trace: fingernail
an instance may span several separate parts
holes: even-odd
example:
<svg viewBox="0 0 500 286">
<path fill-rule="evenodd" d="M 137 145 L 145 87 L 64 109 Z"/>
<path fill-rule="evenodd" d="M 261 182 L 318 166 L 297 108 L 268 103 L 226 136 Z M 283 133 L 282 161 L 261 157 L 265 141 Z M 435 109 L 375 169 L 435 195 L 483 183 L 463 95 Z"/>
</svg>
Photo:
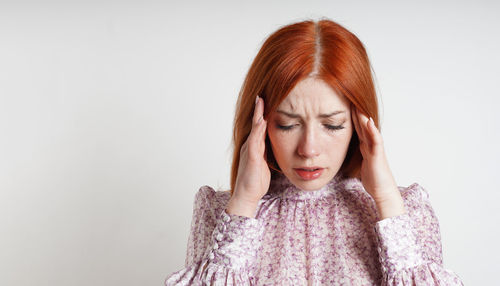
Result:
<svg viewBox="0 0 500 286">
<path fill-rule="evenodd" d="M 374 126 L 374 122 L 372 118 L 370 117 L 369 119 Z"/>
<path fill-rule="evenodd" d="M 259 96 L 257 95 L 255 102 L 256 105 L 259 99 Z"/>
</svg>

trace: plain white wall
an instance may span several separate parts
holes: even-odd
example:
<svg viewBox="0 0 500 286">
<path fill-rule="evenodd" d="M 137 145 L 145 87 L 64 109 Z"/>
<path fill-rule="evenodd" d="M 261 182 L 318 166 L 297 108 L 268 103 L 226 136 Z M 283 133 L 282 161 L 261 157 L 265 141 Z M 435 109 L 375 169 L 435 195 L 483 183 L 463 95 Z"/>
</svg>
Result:
<svg viewBox="0 0 500 286">
<path fill-rule="evenodd" d="M 382 132 L 392 170 L 400 187 L 417 181 L 428 190 L 441 226 L 445 267 L 456 272 L 467 285 L 491 285 L 496 279 L 499 252 L 498 207 L 500 197 L 497 164 L 500 160 L 498 127 L 500 46 L 499 3 L 491 1 L 304 1 L 125 1 L 0 1 L 0 285 L 160 285 L 169 274 L 183 267 L 194 196 L 202 184 L 224 189 L 229 188 L 230 146 L 234 108 L 238 92 L 251 62 L 266 37 L 281 26 L 296 21 L 324 16 L 337 21 L 356 34 L 366 46 L 375 72 L 381 104 Z"/>
</svg>

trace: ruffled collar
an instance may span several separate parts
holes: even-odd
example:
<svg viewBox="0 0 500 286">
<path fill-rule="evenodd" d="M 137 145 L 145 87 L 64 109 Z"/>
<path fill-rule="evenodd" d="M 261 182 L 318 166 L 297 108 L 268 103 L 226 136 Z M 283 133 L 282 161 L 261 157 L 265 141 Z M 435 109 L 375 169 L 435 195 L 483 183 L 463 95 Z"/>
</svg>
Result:
<svg viewBox="0 0 500 286">
<path fill-rule="evenodd" d="M 304 200 L 322 198 L 330 195 L 334 193 L 336 189 L 344 178 L 343 174 L 339 171 L 326 185 L 321 188 L 317 190 L 303 190 L 295 186 L 284 174 L 280 173 L 274 173 L 270 183 L 270 187 L 268 192 L 265 196 L 274 197 L 280 197 L 284 199 L 300 200 Z"/>
</svg>

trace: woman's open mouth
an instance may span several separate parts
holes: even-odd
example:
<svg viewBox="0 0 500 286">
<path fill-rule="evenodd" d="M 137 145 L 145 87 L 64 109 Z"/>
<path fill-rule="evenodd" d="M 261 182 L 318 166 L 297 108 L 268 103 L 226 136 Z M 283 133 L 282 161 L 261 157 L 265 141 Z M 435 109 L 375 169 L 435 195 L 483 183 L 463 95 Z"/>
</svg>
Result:
<svg viewBox="0 0 500 286">
<path fill-rule="evenodd" d="M 318 167 L 305 167 L 303 168 L 294 168 L 294 169 L 296 172 L 302 179 L 307 180 L 312 180 L 316 179 L 321 176 L 322 172 L 323 172 L 324 168 Z"/>
</svg>

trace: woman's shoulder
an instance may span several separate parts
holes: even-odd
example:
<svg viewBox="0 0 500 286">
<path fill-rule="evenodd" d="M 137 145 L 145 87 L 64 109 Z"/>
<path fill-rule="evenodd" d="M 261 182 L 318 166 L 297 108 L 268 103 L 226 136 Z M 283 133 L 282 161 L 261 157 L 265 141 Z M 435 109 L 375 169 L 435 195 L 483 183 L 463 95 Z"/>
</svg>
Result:
<svg viewBox="0 0 500 286">
<path fill-rule="evenodd" d="M 398 186 L 398 188 L 405 203 L 420 203 L 423 201 L 428 201 L 430 198 L 429 193 L 426 188 L 425 188 L 420 184 L 416 182 L 415 182 L 405 187 L 403 186 Z"/>
<path fill-rule="evenodd" d="M 344 177 L 340 182 L 341 186 L 342 184 L 342 189 L 352 191 L 357 191 L 361 189 L 364 189 L 362 182 L 359 178 L 351 177 Z M 416 182 L 412 183 L 407 186 L 399 186 L 398 184 L 398 188 L 401 193 L 408 194 L 420 193 L 424 195 L 428 195 L 428 193 L 426 189 L 420 184 Z"/>
<path fill-rule="evenodd" d="M 429 200 L 429 194 L 427 190 L 420 184 L 415 182 L 407 186 L 403 186 L 397 185 L 398 189 L 402 197 L 406 201 L 414 201 Z M 361 180 L 358 178 L 350 177 L 348 178 L 344 178 L 340 183 L 338 187 L 340 191 L 347 193 L 353 194 L 357 195 L 364 194 L 368 195 L 363 185 Z"/>
<path fill-rule="evenodd" d="M 200 187 L 195 195 L 194 202 L 195 206 L 199 207 L 204 206 L 214 209 L 222 207 L 226 205 L 231 195 L 229 191 L 220 189 L 216 190 L 208 185 L 204 185 Z"/>
</svg>

